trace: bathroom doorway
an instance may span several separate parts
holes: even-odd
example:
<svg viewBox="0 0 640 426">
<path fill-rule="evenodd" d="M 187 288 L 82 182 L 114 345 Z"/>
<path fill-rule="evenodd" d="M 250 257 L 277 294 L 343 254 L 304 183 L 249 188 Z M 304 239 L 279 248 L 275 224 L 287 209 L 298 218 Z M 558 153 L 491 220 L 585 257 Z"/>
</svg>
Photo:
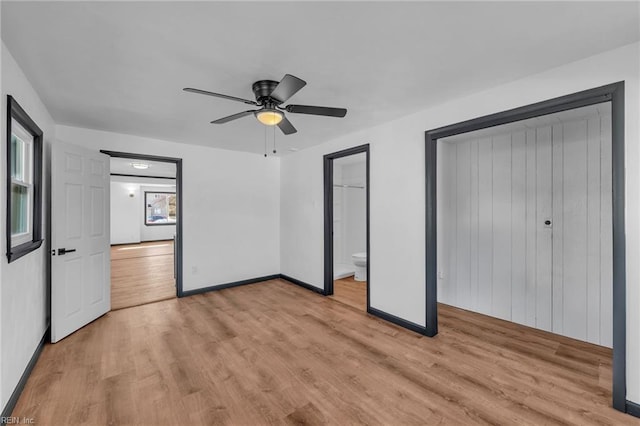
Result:
<svg viewBox="0 0 640 426">
<path fill-rule="evenodd" d="M 369 311 L 369 290 L 370 286 L 369 261 L 369 144 L 326 155 L 324 159 L 325 189 L 325 294 L 340 302 L 362 311 Z"/>
</svg>

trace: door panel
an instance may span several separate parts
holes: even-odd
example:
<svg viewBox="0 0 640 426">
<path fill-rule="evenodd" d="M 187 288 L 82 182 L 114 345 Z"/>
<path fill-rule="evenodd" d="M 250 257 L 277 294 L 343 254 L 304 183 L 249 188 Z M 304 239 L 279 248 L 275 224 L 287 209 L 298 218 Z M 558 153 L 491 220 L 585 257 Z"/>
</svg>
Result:
<svg viewBox="0 0 640 426">
<path fill-rule="evenodd" d="M 527 260 L 532 263 L 535 270 L 534 287 L 535 285 L 535 320 L 527 325 L 549 331 L 553 330 L 553 314 L 552 310 L 553 298 L 553 280 L 552 243 L 552 227 L 544 226 L 545 220 L 554 220 L 552 207 L 553 203 L 553 182 L 551 168 L 553 163 L 552 128 L 548 126 L 533 130 L 532 141 L 536 146 L 535 155 L 535 168 L 527 170 L 529 174 L 534 175 L 536 184 L 534 189 L 535 203 L 534 227 L 536 231 L 534 237 L 535 245 L 532 252 L 527 253 Z"/>
<path fill-rule="evenodd" d="M 520 324 L 526 324 L 526 206 L 527 197 L 526 186 L 526 158 L 525 131 L 513 133 L 511 140 L 512 165 L 511 204 L 511 262 L 511 320 Z"/>
<path fill-rule="evenodd" d="M 491 315 L 498 318 L 510 320 L 511 316 L 511 220 L 511 135 L 498 135 L 492 140 L 493 150 L 493 179 L 492 190 L 493 214 L 492 218 L 493 240 L 493 258 L 492 297 Z"/>
<path fill-rule="evenodd" d="M 562 317 L 562 328 L 557 330 L 558 333 L 581 340 L 587 340 L 587 323 L 589 315 L 587 309 L 587 262 L 588 236 L 587 221 L 588 217 L 587 206 L 587 144 L 586 119 L 563 124 L 563 137 L 562 148 L 564 152 L 564 160 L 561 170 L 557 171 L 562 182 L 563 204 L 557 209 L 563 217 L 563 231 L 561 235 L 554 229 L 554 239 L 557 235 L 563 241 L 562 280 L 563 305 L 556 308 Z M 598 320 L 598 315 L 592 315 L 594 319 Z M 600 237 L 598 232 L 595 236 Z"/>
<path fill-rule="evenodd" d="M 491 192 L 493 177 L 492 150 L 492 144 L 490 139 L 479 139 L 478 144 L 478 188 L 479 194 L 478 198 L 479 202 L 477 210 L 478 212 L 478 220 L 474 223 L 478 223 L 478 289 L 477 298 L 478 300 L 476 304 L 478 312 L 490 314 L 492 302 L 493 262 L 493 234 L 492 227 L 493 203 L 491 199 L 487 197 Z M 485 199 L 488 202 L 480 202 Z M 445 272 L 445 277 L 449 276 Z"/>
<path fill-rule="evenodd" d="M 61 143 L 57 143 L 52 146 L 52 252 L 52 287 L 51 302 L 52 342 L 56 342 L 102 315 L 110 310 L 109 197 L 109 156 L 77 146 Z M 73 250 L 66 253 L 60 249 Z"/>
</svg>

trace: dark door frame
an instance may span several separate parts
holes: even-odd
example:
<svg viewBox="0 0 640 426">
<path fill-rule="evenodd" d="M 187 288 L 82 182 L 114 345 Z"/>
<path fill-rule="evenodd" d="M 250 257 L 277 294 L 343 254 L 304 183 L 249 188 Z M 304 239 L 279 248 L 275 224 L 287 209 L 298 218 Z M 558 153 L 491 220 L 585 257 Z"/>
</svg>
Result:
<svg viewBox="0 0 640 426">
<path fill-rule="evenodd" d="M 611 102 L 612 110 L 612 211 L 613 245 L 613 408 L 627 413 L 629 404 L 626 400 L 626 307 L 625 244 L 625 182 L 624 157 L 625 153 L 624 138 L 624 82 L 618 82 L 596 88 L 509 110 L 435 129 L 425 132 L 426 153 L 426 323 L 429 337 L 438 333 L 437 302 L 437 224 L 436 219 L 437 195 L 436 191 L 437 139 L 553 113 L 605 102 Z"/>
<path fill-rule="evenodd" d="M 323 163 L 324 169 L 324 294 L 328 296 L 333 294 L 333 284 L 334 280 L 333 267 L 333 160 L 344 157 L 361 153 L 366 153 L 366 223 L 367 281 L 367 312 L 371 311 L 370 302 L 370 199 L 370 155 L 369 144 L 366 144 L 324 155 Z"/>
<path fill-rule="evenodd" d="M 182 158 L 165 157 L 152 155 L 133 153 L 104 150 L 99 151 L 115 158 L 127 158 L 137 160 L 141 160 L 161 162 L 172 163 L 176 165 L 176 178 L 177 211 L 176 232 L 176 238 L 174 246 L 175 254 L 175 264 L 176 296 L 179 298 L 184 296 L 183 287 L 183 201 L 182 178 Z"/>
</svg>

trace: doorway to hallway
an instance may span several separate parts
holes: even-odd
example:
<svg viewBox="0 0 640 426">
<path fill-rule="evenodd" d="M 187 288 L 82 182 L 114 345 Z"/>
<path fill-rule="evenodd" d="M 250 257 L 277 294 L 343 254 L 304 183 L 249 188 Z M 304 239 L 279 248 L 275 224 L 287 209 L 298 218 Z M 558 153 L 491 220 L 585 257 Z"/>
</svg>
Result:
<svg viewBox="0 0 640 426">
<path fill-rule="evenodd" d="M 180 160 L 132 154 L 107 152 L 111 157 L 111 302 L 112 310 L 126 308 L 173 298 L 181 295 L 181 254 L 180 233 L 181 227 Z"/>
</svg>

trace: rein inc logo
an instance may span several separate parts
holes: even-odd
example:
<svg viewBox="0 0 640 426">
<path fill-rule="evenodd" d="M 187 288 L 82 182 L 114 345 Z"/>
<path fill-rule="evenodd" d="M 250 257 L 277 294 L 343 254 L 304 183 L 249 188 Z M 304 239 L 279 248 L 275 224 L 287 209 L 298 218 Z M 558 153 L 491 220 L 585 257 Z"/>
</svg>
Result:
<svg viewBox="0 0 640 426">
<path fill-rule="evenodd" d="M 0 417 L 0 425 L 8 425 L 31 424 L 35 424 L 35 420 L 34 418 L 26 417 Z"/>
</svg>

